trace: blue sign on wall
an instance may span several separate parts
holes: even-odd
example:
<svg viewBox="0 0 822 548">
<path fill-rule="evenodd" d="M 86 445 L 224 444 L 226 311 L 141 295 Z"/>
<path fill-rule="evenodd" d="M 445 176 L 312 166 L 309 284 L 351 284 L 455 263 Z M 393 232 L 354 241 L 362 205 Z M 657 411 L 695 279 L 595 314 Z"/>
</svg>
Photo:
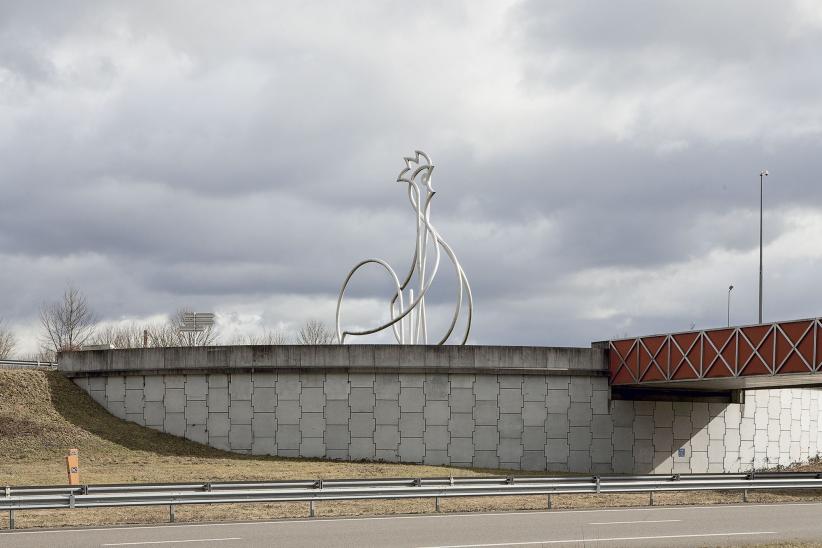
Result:
<svg viewBox="0 0 822 548">
<path fill-rule="evenodd" d="M 678 451 L 678 457 L 685 457 L 686 452 L 685 448 L 679 448 Z"/>
</svg>

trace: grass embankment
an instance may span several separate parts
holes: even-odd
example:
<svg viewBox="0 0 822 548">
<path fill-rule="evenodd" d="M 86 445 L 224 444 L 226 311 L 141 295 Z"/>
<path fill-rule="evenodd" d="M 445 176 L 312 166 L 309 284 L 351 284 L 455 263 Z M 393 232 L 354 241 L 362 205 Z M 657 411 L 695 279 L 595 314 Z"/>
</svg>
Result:
<svg viewBox="0 0 822 548">
<path fill-rule="evenodd" d="M 29 485 L 64 484 L 66 480 L 64 457 L 69 448 L 76 447 L 80 452 L 81 482 L 89 484 L 110 483 L 255 480 L 325 478 L 462 476 L 507 473 L 503 471 L 367 462 L 342 462 L 239 455 L 215 449 L 118 419 L 109 414 L 83 391 L 57 372 L 0 370 L 0 485 Z M 17 512 L 17 527 L 161 522 L 168 519 L 167 508 L 120 508 L 87 510 Z M 183 506 L 176 509 L 177 521 L 264 519 L 307 515 L 307 503 Z M 433 511 L 433 500 L 322 502 L 317 504 L 318 516 L 398 513 L 423 513 Z M 467 499 L 443 499 L 441 506 L 442 511 L 545 509 L 545 496 Z M 554 497 L 554 508 L 645 505 L 649 498 L 643 494 L 597 496 L 561 495 Z M 739 494 L 708 493 L 656 495 L 656 504 L 726 503 L 739 501 Z M 750 501 L 807 500 L 809 495 L 750 493 Z M 7 515 L 0 517 L 0 527 L 7 527 Z"/>
</svg>

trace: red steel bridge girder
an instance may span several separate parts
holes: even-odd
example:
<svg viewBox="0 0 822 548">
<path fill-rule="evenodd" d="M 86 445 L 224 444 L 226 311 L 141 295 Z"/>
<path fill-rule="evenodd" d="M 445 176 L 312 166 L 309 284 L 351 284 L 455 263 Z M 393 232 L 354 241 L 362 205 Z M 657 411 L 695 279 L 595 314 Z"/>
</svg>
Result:
<svg viewBox="0 0 822 548">
<path fill-rule="evenodd" d="M 817 318 L 756 325 L 675 333 L 609 341 L 609 364 L 611 385 L 645 385 L 687 386 L 695 388 L 722 385 L 726 387 L 745 387 L 767 382 L 770 386 L 780 385 L 822 383 L 822 318 Z"/>
</svg>

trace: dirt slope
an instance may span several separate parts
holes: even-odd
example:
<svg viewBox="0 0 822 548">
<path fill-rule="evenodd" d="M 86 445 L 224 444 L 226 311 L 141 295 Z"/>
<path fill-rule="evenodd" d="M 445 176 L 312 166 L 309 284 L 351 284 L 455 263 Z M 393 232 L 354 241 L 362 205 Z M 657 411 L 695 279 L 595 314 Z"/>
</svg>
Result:
<svg viewBox="0 0 822 548">
<path fill-rule="evenodd" d="M 57 484 L 66 482 L 64 457 L 69 447 L 80 449 L 81 481 L 85 483 L 200 481 L 281 478 L 315 478 L 385 476 L 440 476 L 477 474 L 469 470 L 454 468 L 376 463 L 340 463 L 315 460 L 244 456 L 222 451 L 121 420 L 111 415 L 74 384 L 57 372 L 0 369 L 0 484 Z"/>
</svg>

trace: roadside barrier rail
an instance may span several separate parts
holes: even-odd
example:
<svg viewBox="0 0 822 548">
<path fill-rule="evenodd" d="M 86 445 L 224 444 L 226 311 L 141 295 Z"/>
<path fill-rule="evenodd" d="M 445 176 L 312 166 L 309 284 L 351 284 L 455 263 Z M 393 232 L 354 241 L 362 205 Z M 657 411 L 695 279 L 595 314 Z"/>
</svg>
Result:
<svg viewBox="0 0 822 548">
<path fill-rule="evenodd" d="M 56 363 L 34 360 L 14 360 L 0 359 L 0 369 L 34 369 L 49 370 L 54 369 L 58 366 Z"/>
<path fill-rule="evenodd" d="M 591 476 L 517 476 L 307 480 L 149 484 L 122 484 L 67 486 L 0 486 L 0 511 L 8 511 L 10 528 L 14 528 L 14 510 L 64 509 L 169 505 L 169 520 L 173 522 L 175 505 L 281 502 L 310 502 L 310 517 L 314 516 L 314 501 L 433 498 L 438 512 L 440 498 L 457 497 L 547 495 L 550 509 L 552 494 L 598 494 L 644 492 L 650 493 L 650 504 L 654 505 L 653 494 L 659 492 L 721 490 L 719 491 L 743 491 L 743 500 L 747 501 L 747 490 L 771 490 L 822 489 L 822 472 L 753 472 L 738 474 L 690 474 L 625 476 L 613 475 Z"/>
</svg>

